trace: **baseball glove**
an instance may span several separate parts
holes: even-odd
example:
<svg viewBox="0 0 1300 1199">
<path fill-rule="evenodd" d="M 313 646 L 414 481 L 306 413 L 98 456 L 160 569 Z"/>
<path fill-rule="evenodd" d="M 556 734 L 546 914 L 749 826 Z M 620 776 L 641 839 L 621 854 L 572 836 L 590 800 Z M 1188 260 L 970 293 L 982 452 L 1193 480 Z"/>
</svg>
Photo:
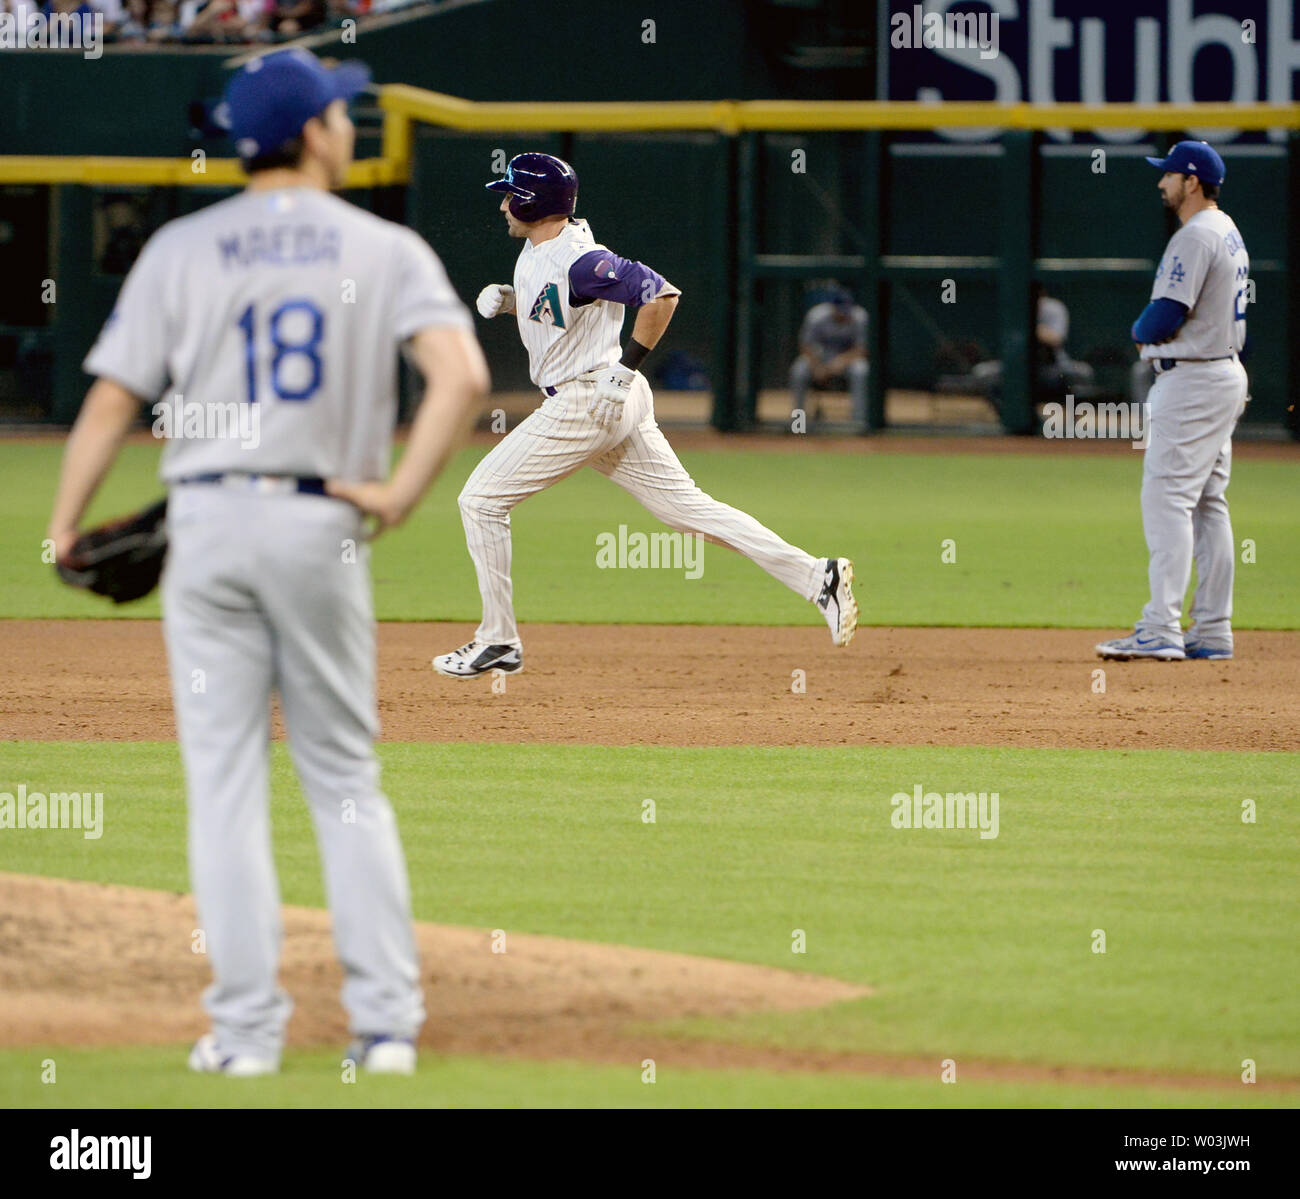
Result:
<svg viewBox="0 0 1300 1199">
<path fill-rule="evenodd" d="M 118 604 L 142 598 L 153 590 L 159 581 L 167 549 L 165 521 L 167 502 L 165 497 L 138 513 L 88 531 L 79 536 L 64 561 L 56 563 L 57 573 L 64 582 L 110 598 Z"/>
</svg>

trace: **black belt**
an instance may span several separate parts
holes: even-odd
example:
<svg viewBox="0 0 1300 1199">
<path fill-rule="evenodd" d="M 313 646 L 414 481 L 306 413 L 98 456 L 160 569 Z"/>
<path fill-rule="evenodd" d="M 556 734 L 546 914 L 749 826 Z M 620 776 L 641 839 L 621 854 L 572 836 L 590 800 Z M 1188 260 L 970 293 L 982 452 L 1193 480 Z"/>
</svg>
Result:
<svg viewBox="0 0 1300 1199">
<path fill-rule="evenodd" d="M 1168 358 L 1152 360 L 1153 366 L 1157 373 L 1163 373 L 1173 369 L 1178 366 L 1180 362 L 1186 363 L 1191 362 L 1208 362 L 1232 359 L 1237 356 L 1234 354 L 1204 359 L 1186 359 L 1180 360 Z"/>
<path fill-rule="evenodd" d="M 547 396 L 552 397 L 558 394 L 558 389 L 550 386 L 545 386 L 541 388 Z"/>
<path fill-rule="evenodd" d="M 184 477 L 175 481 L 180 484 L 220 484 L 230 481 L 246 482 L 254 490 L 260 480 L 273 480 L 277 482 L 292 479 L 294 489 L 297 493 L 326 496 L 325 481 L 322 477 L 298 477 L 230 472 L 211 472 Z"/>
</svg>

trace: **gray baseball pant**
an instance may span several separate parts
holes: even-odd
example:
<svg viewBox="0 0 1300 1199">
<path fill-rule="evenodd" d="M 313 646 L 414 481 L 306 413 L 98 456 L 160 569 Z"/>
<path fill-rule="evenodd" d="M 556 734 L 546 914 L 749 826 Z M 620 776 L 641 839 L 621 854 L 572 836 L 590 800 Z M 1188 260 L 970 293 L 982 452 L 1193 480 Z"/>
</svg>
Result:
<svg viewBox="0 0 1300 1199">
<path fill-rule="evenodd" d="M 867 385 L 869 374 L 869 362 L 860 359 L 850 362 L 845 372 L 852 399 L 852 417 L 856 423 L 865 423 L 867 416 Z M 792 397 L 792 409 L 807 411 L 807 392 L 812 383 L 812 366 L 802 355 L 792 363 L 789 373 L 789 386 Z"/>
<path fill-rule="evenodd" d="M 414 1036 L 424 1019 L 405 865 L 392 808 L 381 791 L 373 741 L 377 732 L 375 638 L 368 559 L 359 512 L 344 502 L 314 495 L 267 494 L 205 484 L 173 486 L 168 512 L 169 554 L 163 583 L 164 627 L 188 796 L 190 870 L 195 899 L 215 979 L 203 996 L 219 1045 L 227 1053 L 279 1058 L 292 1003 L 276 982 L 282 933 L 279 890 L 272 857 L 268 781 L 271 696 L 279 692 L 293 760 L 315 825 L 338 955 L 346 975 L 341 997 L 354 1035 Z"/>
<path fill-rule="evenodd" d="M 1140 630 L 1182 642 L 1182 607 L 1194 557 L 1198 576 L 1188 637 L 1229 649 L 1232 645 L 1231 618 L 1235 560 L 1234 538 L 1225 494 L 1231 470 L 1231 434 L 1247 403 L 1247 376 L 1238 359 L 1184 363 L 1156 377 L 1148 396 L 1148 445 L 1145 453 L 1141 503 L 1149 560 L 1150 599 L 1137 626 Z"/>
<path fill-rule="evenodd" d="M 651 388 L 638 373 L 616 427 L 603 429 L 586 412 L 596 389 L 593 373 L 563 384 L 480 461 L 461 491 L 459 503 L 469 551 L 475 565 L 484 612 L 475 636 L 482 643 L 521 646 L 512 597 L 510 511 L 521 502 L 589 464 L 640 502 L 656 518 L 674 530 L 702 535 L 706 540 L 739 552 L 808 601 L 817 596 L 823 581 L 819 560 L 785 541 L 751 516 L 711 497 L 696 486 L 655 422 Z"/>
</svg>

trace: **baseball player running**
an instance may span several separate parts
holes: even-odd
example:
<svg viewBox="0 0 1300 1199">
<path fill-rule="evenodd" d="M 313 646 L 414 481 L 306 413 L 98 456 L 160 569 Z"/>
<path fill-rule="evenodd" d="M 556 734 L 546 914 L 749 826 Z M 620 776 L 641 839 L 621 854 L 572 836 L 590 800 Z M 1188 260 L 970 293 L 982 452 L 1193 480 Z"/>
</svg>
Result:
<svg viewBox="0 0 1300 1199">
<path fill-rule="evenodd" d="M 203 998 L 213 1026 L 189 1055 L 191 1069 L 233 1076 L 277 1071 L 291 1003 L 277 983 L 281 928 L 268 805 L 269 714 L 272 691 L 279 692 L 291 750 L 318 836 L 356 1063 L 371 1072 L 409 1073 L 415 1066 L 414 1038 L 424 1019 L 405 863 L 391 805 L 380 789 L 376 756 L 375 637 L 364 521 L 372 516 L 380 528 L 401 523 L 437 475 L 489 380 L 468 311 L 456 297 L 437 257 L 417 235 L 328 194 L 343 183 L 355 141 L 345 102 L 365 87 L 369 72 L 358 63 L 328 71 L 313 55 L 296 48 L 255 59 L 233 78 L 226 93 L 232 134 L 250 180 L 245 192 L 160 228 L 144 247 L 85 366 L 95 377 L 68 443 L 50 525 L 58 552 L 66 552 L 84 510 L 145 399 L 171 388 L 210 413 L 236 397 L 259 412 L 259 438 L 172 435 L 163 452 L 161 474 L 168 487 L 168 558 L 163 583 L 164 630 L 188 793 L 190 875 L 215 979 Z M 425 376 L 426 390 L 402 461 L 386 482 L 396 409 L 396 367 L 403 342 Z"/>
<path fill-rule="evenodd" d="M 544 394 L 543 403 L 481 460 L 458 497 L 469 550 L 475 565 L 483 607 L 482 620 L 472 641 L 433 660 L 435 670 L 450 677 L 469 678 L 495 670 L 514 672 L 522 668 L 522 646 L 512 604 L 510 512 L 518 503 L 589 464 L 630 493 L 663 523 L 740 552 L 823 612 L 837 647 L 850 643 L 859 614 L 852 590 L 853 566 L 847 558 L 815 558 L 781 539 L 750 516 L 711 498 L 696 486 L 656 425 L 650 388 L 639 368 L 670 322 L 681 292 L 648 266 L 621 258 L 595 239 L 586 221 L 574 218 L 579 181 L 571 165 L 544 153 L 523 153 L 510 160 L 504 177 L 485 186 L 504 195 L 500 205 L 510 236 L 524 241 L 511 284 L 488 284 L 477 297 L 478 312 L 486 318 L 513 312 L 530 361 L 530 376 Z M 638 313 L 626 348 L 619 343 L 626 308 Z"/>
<path fill-rule="evenodd" d="M 1150 598 L 1133 634 L 1097 645 L 1098 656 L 1111 659 L 1225 659 L 1234 656 L 1231 625 L 1234 570 L 1234 541 L 1225 494 L 1230 474 L 1232 432 L 1248 401 L 1246 373 L 1238 357 L 1245 344 L 1249 257 L 1239 230 L 1216 202 L 1226 171 L 1218 152 L 1202 141 L 1179 142 L 1164 158 L 1146 159 L 1163 172 L 1158 185 L 1165 205 L 1176 213 L 1182 225 L 1170 240 L 1156 274 L 1150 302 L 1133 326 L 1132 335 L 1157 375 L 1148 397 L 1148 443 L 1145 454 L 1141 502 L 1149 559 Z M 1185 638 L 1180 619 L 1194 555 L 1199 576 Z"/>
</svg>

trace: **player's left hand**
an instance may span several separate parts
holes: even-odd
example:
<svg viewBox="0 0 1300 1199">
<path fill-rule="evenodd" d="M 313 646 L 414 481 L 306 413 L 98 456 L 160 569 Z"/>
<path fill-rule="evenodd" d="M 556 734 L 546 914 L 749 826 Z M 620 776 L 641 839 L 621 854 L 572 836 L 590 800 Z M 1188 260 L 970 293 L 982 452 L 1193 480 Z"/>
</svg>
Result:
<svg viewBox="0 0 1300 1199">
<path fill-rule="evenodd" d="M 613 428 L 618 424 L 636 372 L 620 364 L 603 369 L 596 374 L 596 391 L 588 406 L 588 414 L 603 428 Z"/>
</svg>

